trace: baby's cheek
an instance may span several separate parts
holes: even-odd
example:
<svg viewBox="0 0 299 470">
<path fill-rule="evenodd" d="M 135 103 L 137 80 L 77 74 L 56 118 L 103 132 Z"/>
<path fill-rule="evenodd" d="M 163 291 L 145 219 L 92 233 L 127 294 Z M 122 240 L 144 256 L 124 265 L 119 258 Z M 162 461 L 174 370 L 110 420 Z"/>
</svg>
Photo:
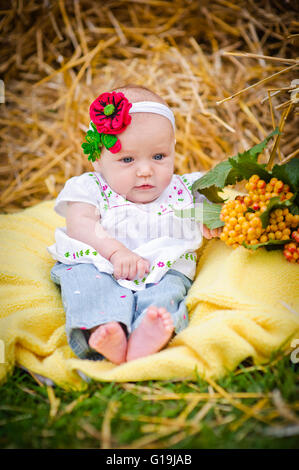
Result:
<svg viewBox="0 0 299 470">
<path fill-rule="evenodd" d="M 100 170 L 100 163 L 97 161 L 93 162 L 92 163 L 92 164 L 94 171 L 99 172 Z"/>
<path fill-rule="evenodd" d="M 124 178 L 117 179 L 116 188 L 117 188 L 116 192 L 124 197 L 125 197 L 129 194 L 131 190 L 134 185 L 127 176 Z"/>
<path fill-rule="evenodd" d="M 164 187 L 165 188 L 169 185 L 172 179 L 173 173 L 169 171 L 166 173 L 165 171 L 165 174 L 163 176 L 161 175 L 162 176 L 161 180 Z"/>
</svg>

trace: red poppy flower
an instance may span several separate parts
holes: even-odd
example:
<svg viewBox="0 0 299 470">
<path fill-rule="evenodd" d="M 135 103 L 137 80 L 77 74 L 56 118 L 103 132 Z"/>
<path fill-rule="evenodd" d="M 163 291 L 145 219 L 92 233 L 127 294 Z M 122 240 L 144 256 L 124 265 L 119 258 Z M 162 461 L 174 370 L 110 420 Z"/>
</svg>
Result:
<svg viewBox="0 0 299 470">
<path fill-rule="evenodd" d="M 90 116 L 92 121 L 95 125 L 99 133 L 108 134 L 118 134 L 124 131 L 131 122 L 131 118 L 129 111 L 132 106 L 123 93 L 119 92 L 106 92 L 101 94 L 90 106 Z"/>
</svg>

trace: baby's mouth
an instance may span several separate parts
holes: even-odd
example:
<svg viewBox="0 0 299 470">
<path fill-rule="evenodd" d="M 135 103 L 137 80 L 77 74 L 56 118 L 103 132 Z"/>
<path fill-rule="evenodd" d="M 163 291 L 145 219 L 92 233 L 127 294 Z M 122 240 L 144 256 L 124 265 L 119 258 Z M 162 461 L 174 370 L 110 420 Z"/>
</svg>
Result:
<svg viewBox="0 0 299 470">
<path fill-rule="evenodd" d="M 137 186 L 134 188 L 141 190 L 145 190 L 154 188 L 154 186 L 150 185 L 139 185 L 141 186 Z"/>
</svg>

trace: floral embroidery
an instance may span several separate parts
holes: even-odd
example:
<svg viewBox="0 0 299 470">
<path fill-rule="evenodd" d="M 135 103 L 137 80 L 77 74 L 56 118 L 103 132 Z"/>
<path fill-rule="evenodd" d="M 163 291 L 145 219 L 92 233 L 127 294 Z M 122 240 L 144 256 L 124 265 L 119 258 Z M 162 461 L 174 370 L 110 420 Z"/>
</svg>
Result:
<svg viewBox="0 0 299 470">
<path fill-rule="evenodd" d="M 88 248 L 86 251 L 82 250 L 75 252 L 72 253 L 74 259 L 79 258 L 81 256 L 87 255 L 88 256 L 90 254 L 90 250 Z M 67 252 L 63 255 L 67 258 L 71 256 L 70 253 L 71 252 Z M 98 253 L 97 251 L 92 251 L 91 254 L 95 256 L 99 254 Z"/>
<path fill-rule="evenodd" d="M 101 195 L 105 200 L 107 204 L 108 202 L 108 200 L 106 195 L 103 190 L 107 188 L 107 184 L 106 186 L 102 186 L 97 178 L 94 174 L 95 173 L 88 173 L 88 175 L 92 177 L 96 183 L 97 185 L 101 186 Z M 105 205 L 104 208 L 107 209 L 108 209 L 108 205 Z"/>
<path fill-rule="evenodd" d="M 164 267 L 164 263 L 163 262 L 159 262 L 158 261 L 157 266 L 162 267 Z"/>
<path fill-rule="evenodd" d="M 196 262 L 197 258 L 197 256 L 194 252 L 192 253 L 188 252 L 183 254 L 180 256 L 180 259 L 183 258 L 187 260 L 189 260 L 189 256 L 191 261 Z"/>
</svg>

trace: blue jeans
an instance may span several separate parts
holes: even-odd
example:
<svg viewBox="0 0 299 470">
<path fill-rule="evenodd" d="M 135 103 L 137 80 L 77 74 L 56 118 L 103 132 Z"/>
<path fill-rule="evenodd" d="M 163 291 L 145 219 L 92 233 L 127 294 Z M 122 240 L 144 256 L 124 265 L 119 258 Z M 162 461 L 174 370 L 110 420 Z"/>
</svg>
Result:
<svg viewBox="0 0 299 470">
<path fill-rule="evenodd" d="M 142 291 L 134 291 L 120 286 L 112 275 L 100 271 L 92 264 L 85 264 L 81 263 L 70 265 L 57 262 L 51 270 L 51 279 L 60 286 L 63 305 L 66 315 L 66 333 L 68 342 L 71 348 L 78 357 L 82 359 L 101 360 L 103 356 L 91 348 L 88 343 L 91 328 L 113 321 L 121 323 L 125 328 L 127 336 L 139 325 L 146 313 L 148 306 L 153 305 L 159 307 L 165 307 L 167 311 L 171 313 L 176 333 L 184 329 L 188 324 L 188 313 L 185 303 L 185 298 L 192 282 L 189 278 L 177 271 L 170 269 L 157 284 L 147 284 Z"/>
</svg>

